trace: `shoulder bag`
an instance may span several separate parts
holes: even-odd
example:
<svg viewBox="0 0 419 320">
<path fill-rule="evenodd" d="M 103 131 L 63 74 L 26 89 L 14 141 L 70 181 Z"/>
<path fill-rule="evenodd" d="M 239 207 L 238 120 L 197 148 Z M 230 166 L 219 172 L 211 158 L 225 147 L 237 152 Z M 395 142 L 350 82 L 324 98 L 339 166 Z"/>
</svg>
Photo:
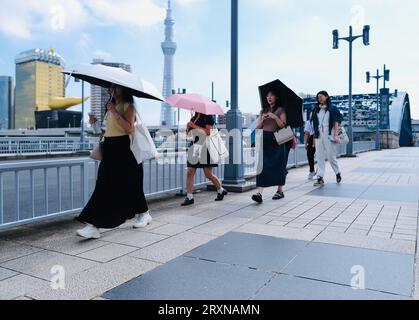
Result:
<svg viewBox="0 0 419 320">
<path fill-rule="evenodd" d="M 274 133 L 275 137 L 276 140 L 279 145 L 281 145 L 294 139 L 294 133 L 293 129 L 289 126 L 285 127 L 286 128 L 281 129 Z"/>
<path fill-rule="evenodd" d="M 137 120 L 135 124 L 135 129 L 134 133 L 130 135 L 130 148 L 138 164 L 142 163 L 147 160 L 158 158 L 159 154 L 152 138 L 147 128 L 143 123 L 137 111 Z"/>
</svg>

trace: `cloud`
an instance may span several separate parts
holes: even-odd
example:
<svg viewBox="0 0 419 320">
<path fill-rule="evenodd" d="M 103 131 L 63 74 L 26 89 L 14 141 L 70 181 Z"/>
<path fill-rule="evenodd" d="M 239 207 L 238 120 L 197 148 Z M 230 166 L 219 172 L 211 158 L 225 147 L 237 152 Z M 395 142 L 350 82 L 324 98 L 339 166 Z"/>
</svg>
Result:
<svg viewBox="0 0 419 320">
<path fill-rule="evenodd" d="M 197 3 L 207 1 L 205 0 L 176 0 L 177 3 L 184 6 L 195 4 Z"/>
<path fill-rule="evenodd" d="M 150 26 L 162 22 L 165 17 L 166 9 L 158 6 L 151 0 L 122 0 L 117 2 L 108 0 L 84 0 L 85 4 L 100 23 L 112 25 L 116 24 L 119 25 L 127 25 L 141 28 Z"/>
<path fill-rule="evenodd" d="M 0 20 L 0 32 L 8 36 L 23 39 L 30 39 L 34 33 L 50 32 L 48 33 L 67 31 L 71 31 L 85 25 L 88 20 L 88 15 L 80 1 L 76 0 L 72 1 L 58 0 L 43 0 L 42 5 L 36 0 L 17 0 L 15 1 L 5 1 L 1 3 Z"/>
<path fill-rule="evenodd" d="M 0 18 L 0 32 L 10 37 L 22 39 L 29 39 L 35 34 L 41 35 L 46 34 L 68 32 L 94 26 L 103 25 L 142 28 L 148 27 L 162 22 L 164 20 L 166 9 L 157 5 L 154 0 L 121 0 L 117 2 L 110 0 L 74 0 L 70 1 L 62 0 L 43 0 L 41 6 L 38 0 L 17 0 L 13 1 L 3 1 L 1 5 Z"/>
<path fill-rule="evenodd" d="M 98 49 L 94 51 L 94 55 L 97 59 L 98 58 L 108 59 L 112 57 L 112 54 L 106 51 L 99 49 Z"/>
</svg>

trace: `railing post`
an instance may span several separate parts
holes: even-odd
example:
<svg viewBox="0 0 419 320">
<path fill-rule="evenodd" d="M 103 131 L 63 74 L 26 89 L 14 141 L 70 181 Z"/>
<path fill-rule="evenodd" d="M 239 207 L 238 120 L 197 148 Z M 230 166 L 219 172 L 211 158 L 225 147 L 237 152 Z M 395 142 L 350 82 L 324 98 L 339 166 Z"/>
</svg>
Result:
<svg viewBox="0 0 419 320">
<path fill-rule="evenodd" d="M 81 184 L 82 203 L 83 208 L 87 203 L 89 199 L 88 180 L 88 170 L 89 160 L 85 160 L 81 166 L 81 178 L 82 186 Z"/>
</svg>

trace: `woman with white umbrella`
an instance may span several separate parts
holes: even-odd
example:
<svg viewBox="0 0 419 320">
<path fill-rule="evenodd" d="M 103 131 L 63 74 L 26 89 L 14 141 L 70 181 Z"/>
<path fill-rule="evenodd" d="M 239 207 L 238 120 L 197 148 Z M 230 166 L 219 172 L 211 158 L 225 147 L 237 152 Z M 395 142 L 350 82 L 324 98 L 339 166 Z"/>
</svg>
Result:
<svg viewBox="0 0 419 320">
<path fill-rule="evenodd" d="M 103 146 L 101 151 L 102 159 L 99 167 L 95 190 L 77 220 L 86 224 L 85 228 L 78 230 L 77 235 L 89 239 L 96 239 L 100 237 L 99 228 L 110 229 L 118 227 L 130 219 L 134 219 L 134 228 L 146 227 L 152 221 L 143 189 L 143 167 L 132 147 L 135 144 L 130 141 L 136 137 L 136 121 L 137 111 L 135 107 L 133 95 L 144 98 L 158 100 L 164 100 L 152 85 L 142 80 L 135 75 L 118 68 L 114 68 L 97 65 L 80 65 L 68 71 L 63 72 L 93 84 L 108 88 L 112 96 L 107 104 L 106 125 Z"/>
<path fill-rule="evenodd" d="M 115 102 L 108 102 L 107 107 L 105 138 L 103 148 L 103 159 L 100 164 L 96 186 L 92 196 L 78 218 L 78 220 L 86 224 L 85 228 L 77 231 L 78 235 L 85 238 L 100 238 L 99 228 L 109 229 L 118 227 L 127 220 L 135 218 L 134 223 L 134 228 L 146 227 L 152 220 L 148 208 L 143 189 L 143 166 L 138 164 L 130 148 L 130 140 L 129 135 L 133 134 L 135 127 L 135 120 L 136 116 L 133 97 L 123 87 L 114 85 L 111 89 Z"/>
</svg>

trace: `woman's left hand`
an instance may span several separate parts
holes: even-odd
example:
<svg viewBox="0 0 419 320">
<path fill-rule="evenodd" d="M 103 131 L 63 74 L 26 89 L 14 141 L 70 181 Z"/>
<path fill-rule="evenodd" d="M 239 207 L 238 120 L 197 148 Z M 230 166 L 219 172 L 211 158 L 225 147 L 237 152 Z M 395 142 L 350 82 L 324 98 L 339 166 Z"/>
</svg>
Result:
<svg viewBox="0 0 419 320">
<path fill-rule="evenodd" d="M 114 103 L 110 102 L 107 105 L 107 110 L 113 114 L 116 114 L 117 113 L 116 109 L 116 105 Z"/>
<path fill-rule="evenodd" d="M 199 127 L 195 124 L 196 123 L 190 122 L 187 124 L 187 127 L 191 129 L 195 129 Z"/>
<path fill-rule="evenodd" d="M 268 113 L 267 116 L 269 118 L 275 120 L 275 121 L 279 119 L 279 117 L 273 113 Z"/>
</svg>

